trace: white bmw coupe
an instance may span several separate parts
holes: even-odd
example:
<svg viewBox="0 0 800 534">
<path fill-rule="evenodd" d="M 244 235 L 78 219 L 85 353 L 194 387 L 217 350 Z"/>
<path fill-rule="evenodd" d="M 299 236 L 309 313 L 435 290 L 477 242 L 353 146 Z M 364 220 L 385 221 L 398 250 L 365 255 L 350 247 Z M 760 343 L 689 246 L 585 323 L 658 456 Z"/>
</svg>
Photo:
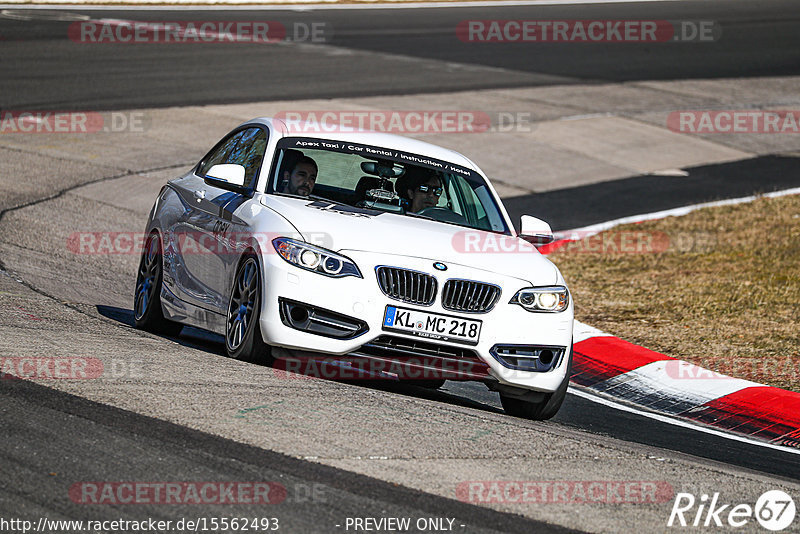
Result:
<svg viewBox="0 0 800 534">
<path fill-rule="evenodd" d="M 531 216 L 522 216 L 518 234 L 498 196 L 481 170 L 464 155 L 420 141 L 374 132 L 328 132 L 312 127 L 299 133 L 281 120 L 261 118 L 245 122 L 222 139 L 189 173 L 164 185 L 154 204 L 146 228 L 146 238 L 136 280 L 134 311 L 137 328 L 174 335 L 186 324 L 224 334 L 229 357 L 265 361 L 287 370 L 323 369 L 330 378 L 392 378 L 437 388 L 449 380 L 478 380 L 499 393 L 507 414 L 543 420 L 555 416 L 566 394 L 572 360 L 573 303 L 560 271 L 534 247 L 554 239 L 549 225 Z"/>
</svg>

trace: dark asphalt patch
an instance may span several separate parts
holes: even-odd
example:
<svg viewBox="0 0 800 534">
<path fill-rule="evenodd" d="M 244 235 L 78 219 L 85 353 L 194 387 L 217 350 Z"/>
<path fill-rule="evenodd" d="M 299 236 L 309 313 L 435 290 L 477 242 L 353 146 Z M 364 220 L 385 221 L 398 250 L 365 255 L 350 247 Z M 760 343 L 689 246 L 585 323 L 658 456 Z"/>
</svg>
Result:
<svg viewBox="0 0 800 534">
<path fill-rule="evenodd" d="M 508 198 L 502 200 L 515 225 L 519 224 L 520 216 L 524 214 L 532 215 L 548 222 L 554 231 L 572 229 L 626 217 L 719 200 L 732 199 L 800 187 L 800 158 L 780 156 L 762 156 L 734 162 L 699 166 L 685 169 L 690 176 L 682 177 L 643 175 L 572 188 Z"/>
</svg>

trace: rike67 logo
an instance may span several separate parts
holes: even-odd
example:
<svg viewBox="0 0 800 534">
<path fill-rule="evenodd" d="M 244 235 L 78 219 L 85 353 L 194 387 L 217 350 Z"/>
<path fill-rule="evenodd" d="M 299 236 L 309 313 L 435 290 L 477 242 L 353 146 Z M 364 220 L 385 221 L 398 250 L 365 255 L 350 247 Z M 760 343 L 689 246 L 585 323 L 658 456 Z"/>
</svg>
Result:
<svg viewBox="0 0 800 534">
<path fill-rule="evenodd" d="M 715 492 L 711 496 L 704 494 L 698 499 L 691 493 L 678 493 L 675 498 L 667 526 L 694 527 L 728 527 L 739 528 L 749 526 L 746 530 L 751 531 L 753 518 L 764 528 L 771 531 L 781 531 L 792 525 L 796 512 L 796 506 L 791 496 L 780 490 L 771 490 L 762 494 L 757 500 L 754 506 L 746 503 L 734 504 L 721 502 L 719 493 Z"/>
</svg>

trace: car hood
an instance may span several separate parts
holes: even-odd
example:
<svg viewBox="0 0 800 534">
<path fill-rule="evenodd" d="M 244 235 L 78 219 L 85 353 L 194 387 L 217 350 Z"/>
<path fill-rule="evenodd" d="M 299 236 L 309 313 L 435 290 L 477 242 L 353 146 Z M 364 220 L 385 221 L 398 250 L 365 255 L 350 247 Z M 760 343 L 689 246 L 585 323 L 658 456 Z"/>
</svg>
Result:
<svg viewBox="0 0 800 534">
<path fill-rule="evenodd" d="M 389 213 L 361 209 L 325 201 L 318 201 L 270 195 L 262 198 L 261 203 L 283 215 L 300 233 L 307 242 L 345 254 L 349 251 L 362 251 L 427 259 L 479 269 L 521 279 L 535 285 L 548 285 L 557 283 L 558 276 L 556 267 L 530 244 L 516 237 L 478 230 L 474 230 L 450 224 Z"/>
</svg>

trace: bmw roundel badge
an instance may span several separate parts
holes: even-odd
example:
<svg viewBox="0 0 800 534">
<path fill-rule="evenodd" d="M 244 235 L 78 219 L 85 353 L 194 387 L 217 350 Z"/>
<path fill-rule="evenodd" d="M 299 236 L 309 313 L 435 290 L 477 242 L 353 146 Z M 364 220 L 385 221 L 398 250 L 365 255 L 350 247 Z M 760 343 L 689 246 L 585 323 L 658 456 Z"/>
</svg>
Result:
<svg viewBox="0 0 800 534">
<path fill-rule="evenodd" d="M 444 271 L 447 270 L 447 266 L 444 263 L 440 262 L 435 262 L 433 265 L 434 268 L 440 271 Z"/>
</svg>

